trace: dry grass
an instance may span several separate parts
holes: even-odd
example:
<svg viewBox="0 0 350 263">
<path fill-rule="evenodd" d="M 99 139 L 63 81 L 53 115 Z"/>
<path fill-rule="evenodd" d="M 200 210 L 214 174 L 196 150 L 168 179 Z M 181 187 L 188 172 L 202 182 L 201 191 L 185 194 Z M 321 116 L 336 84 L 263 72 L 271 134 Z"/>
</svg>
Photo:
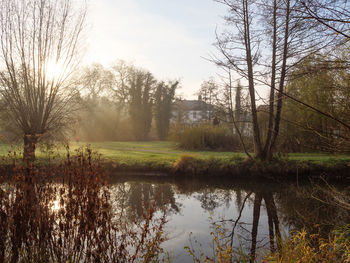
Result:
<svg viewBox="0 0 350 263">
<path fill-rule="evenodd" d="M 80 149 L 74 157 L 68 154 L 66 159 L 58 166 L 50 166 L 38 168 L 33 165 L 14 165 L 8 178 L 1 177 L 0 200 L 0 262 L 151 262 L 157 259 L 161 252 L 160 245 L 164 240 L 163 229 L 165 222 L 165 211 L 160 215 L 156 216 L 154 210 L 145 211 L 143 220 L 131 222 L 122 214 L 126 211 L 118 211 L 112 207 L 111 192 L 105 180 L 104 171 L 100 164 L 98 157 L 93 155 L 90 149 Z"/>
<path fill-rule="evenodd" d="M 350 252 L 349 233 L 343 232 L 327 239 L 322 238 L 318 235 L 308 235 L 305 230 L 295 233 L 288 239 L 282 243 L 280 251 L 266 256 L 264 262 L 293 263 L 307 263 L 332 262 L 336 263 L 341 262 L 350 262 Z"/>
</svg>

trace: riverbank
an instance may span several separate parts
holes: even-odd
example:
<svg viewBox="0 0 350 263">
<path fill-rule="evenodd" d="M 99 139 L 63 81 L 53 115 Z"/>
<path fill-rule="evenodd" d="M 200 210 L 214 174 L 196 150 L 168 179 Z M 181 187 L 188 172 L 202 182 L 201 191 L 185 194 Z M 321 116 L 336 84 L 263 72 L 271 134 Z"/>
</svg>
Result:
<svg viewBox="0 0 350 263">
<path fill-rule="evenodd" d="M 322 153 L 296 153 L 276 156 L 273 162 L 267 163 L 256 160 L 248 160 L 244 153 L 203 151 L 187 151 L 178 149 L 174 143 L 168 142 L 152 141 L 154 142 L 99 142 L 91 143 L 81 142 L 70 143 L 69 150 L 70 155 L 74 155 L 88 146 L 94 153 L 95 158 L 100 158 L 102 164 L 106 167 L 110 174 L 117 174 L 121 173 L 131 176 L 172 176 L 176 177 L 185 176 L 235 177 L 244 179 L 254 177 L 284 180 L 300 180 L 312 178 L 324 178 L 328 180 L 341 180 L 350 179 L 350 155 L 334 155 Z M 48 160 L 53 163 L 65 158 L 67 154 L 67 150 L 65 146 L 58 144 L 50 147 L 44 146 L 38 147 L 37 160 L 38 165 L 43 165 L 47 164 Z M 20 145 L 16 148 L 4 144 L 0 146 L 0 154 L 4 156 L 9 152 L 13 156 L 16 151 L 16 158 L 20 158 Z"/>
<path fill-rule="evenodd" d="M 70 253 L 80 253 L 82 249 L 78 246 L 86 241 L 89 247 L 84 250 L 95 249 L 96 245 L 104 244 L 98 252 L 98 258 L 106 258 L 106 262 L 114 261 L 107 257 L 111 248 L 118 255 L 124 255 L 119 252 L 125 248 L 116 246 L 114 240 L 121 244 L 127 239 L 129 248 L 140 246 L 143 253 L 161 246 L 173 262 L 192 262 L 195 254 L 183 247 L 193 248 L 216 261 L 216 256 L 211 254 L 213 244 L 221 251 L 225 251 L 227 258 L 233 256 L 247 261 L 253 253 L 258 257 L 280 258 L 279 254 L 268 254 L 268 247 L 255 246 L 262 240 L 273 237 L 273 246 L 281 245 L 280 256 L 291 255 L 299 255 L 302 251 L 315 252 L 312 256 L 317 262 L 331 254 L 341 257 L 348 255 L 348 251 L 343 252 L 343 246 L 347 244 L 342 233 L 334 235 L 332 231 L 344 226 L 348 215 L 342 206 L 334 202 L 339 200 L 348 202 L 348 194 L 345 187 L 327 186 L 323 188 L 317 184 L 298 184 L 286 182 L 279 182 L 257 178 L 253 180 L 233 180 L 227 177 L 218 179 L 214 177 L 203 178 L 199 176 L 175 177 L 159 177 L 155 180 L 145 176 L 129 180 L 122 176 L 104 177 L 106 171 L 103 167 L 106 163 L 93 160 L 94 156 L 89 150 L 86 154 L 69 156 L 62 165 L 42 166 L 38 169 L 18 166 L 12 170 L 12 176 L 4 184 L 0 198 L 5 207 L 1 235 L 5 245 L 11 253 L 5 255 L 9 261 L 19 250 L 23 258 L 27 256 L 26 252 L 40 251 L 40 255 L 45 255 L 37 261 L 44 261 L 49 258 L 57 262 L 56 254 L 49 253 L 54 247 L 59 254 L 68 252 L 57 239 L 52 239 L 53 234 L 40 235 L 40 229 L 52 231 L 61 236 L 62 242 L 72 244 Z M 290 228 L 296 231 L 307 229 L 301 242 L 288 232 Z M 319 256 L 314 249 L 318 241 L 322 242 L 321 250 L 327 246 L 327 254 Z M 237 234 L 230 239 L 236 241 L 229 248 L 224 236 L 229 240 L 233 228 Z M 18 236 L 19 227 L 21 240 L 31 242 L 17 243 L 8 237 Z M 255 229 L 259 229 L 257 239 L 248 239 Z M 248 237 L 244 240 L 251 240 L 242 248 L 239 237 Z M 203 245 L 191 247 L 191 239 Z M 119 239 L 105 237 L 105 233 L 110 233 Z M 163 253 L 154 262 L 162 261 Z M 33 233 L 39 237 L 38 241 L 32 238 Z M 123 231 L 120 237 L 113 231 Z M 252 253 L 250 247 L 260 247 Z M 276 230 L 271 232 L 271 221 Z M 281 237 L 289 239 L 280 243 Z M 254 215 L 261 210 L 261 216 Z M 152 250 L 149 254 L 158 256 Z M 29 225 L 35 228 L 22 228 Z M 138 242 L 144 237 L 145 242 Z M 345 227 L 344 236 L 348 233 Z M 12 246 L 17 249 L 13 253 Z M 101 231 L 103 236 L 97 236 Z M 21 250 L 24 245 L 27 249 Z"/>
<path fill-rule="evenodd" d="M 215 158 L 205 159 L 200 159 L 190 156 L 182 156 L 171 165 L 160 165 L 153 163 L 146 164 L 144 163 L 136 163 L 131 166 L 112 161 L 107 161 L 104 163 L 110 173 L 114 175 L 119 174 L 129 177 L 185 177 L 191 176 L 194 177 L 207 177 L 245 179 L 262 178 L 281 181 L 286 180 L 301 181 L 311 179 L 324 179 L 328 181 L 339 181 L 350 180 L 350 165 L 348 161 L 341 160 L 333 161 L 335 160 L 320 162 L 292 160 L 277 160 L 267 163 L 254 160 L 224 160 Z"/>
</svg>

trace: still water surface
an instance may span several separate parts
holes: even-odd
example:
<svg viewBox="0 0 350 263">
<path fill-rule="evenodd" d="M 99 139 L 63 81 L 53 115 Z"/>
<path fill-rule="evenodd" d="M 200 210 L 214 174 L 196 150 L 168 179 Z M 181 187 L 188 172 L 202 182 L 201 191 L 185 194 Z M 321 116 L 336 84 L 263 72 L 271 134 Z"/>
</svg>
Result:
<svg viewBox="0 0 350 263">
<path fill-rule="evenodd" d="M 131 180 L 112 182 L 112 191 L 116 209 L 122 207 L 128 211 L 127 215 L 132 220 L 141 219 L 144 212 L 151 206 L 159 212 L 166 211 L 168 221 L 165 226 L 166 233 L 169 239 L 161 246 L 169 253 L 173 262 L 193 262 L 193 258 L 185 251 L 184 246 L 190 246 L 198 256 L 202 253 L 209 256 L 213 256 L 213 245 L 211 232 L 215 232 L 215 228 L 219 225 L 227 230 L 222 238 L 232 243 L 233 247 L 243 250 L 247 253 L 256 256 L 257 262 L 267 250 L 276 249 L 277 245 L 276 240 L 287 236 L 291 230 L 300 230 L 304 228 L 309 232 L 320 232 L 326 234 L 337 224 L 350 222 L 350 216 L 348 212 L 336 206 L 320 202 L 316 198 L 326 196 L 321 188 L 310 185 L 299 185 L 275 183 L 228 181 L 220 179 L 209 180 L 197 179 L 150 180 Z"/>
</svg>

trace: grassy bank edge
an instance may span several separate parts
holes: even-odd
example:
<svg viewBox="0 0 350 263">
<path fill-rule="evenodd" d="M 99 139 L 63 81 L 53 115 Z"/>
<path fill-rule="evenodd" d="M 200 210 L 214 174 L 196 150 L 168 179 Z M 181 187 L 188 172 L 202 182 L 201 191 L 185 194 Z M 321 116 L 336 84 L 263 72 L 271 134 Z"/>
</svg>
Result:
<svg viewBox="0 0 350 263">
<path fill-rule="evenodd" d="M 120 173 L 127 173 L 132 176 L 133 174 L 138 175 L 143 173 L 146 175 L 173 176 L 177 177 L 182 176 L 199 176 L 222 177 L 231 177 L 244 179 L 257 177 L 262 178 L 283 180 L 292 179 L 300 180 L 312 178 L 322 178 L 326 180 L 341 180 L 350 179 L 350 162 L 346 160 L 335 160 L 320 162 L 293 160 L 276 160 L 268 163 L 255 160 L 249 160 L 234 158 L 230 160 L 215 158 L 204 159 L 186 155 L 182 155 L 174 163 L 142 162 L 139 163 L 135 162 L 131 164 L 121 163 L 117 161 L 107 160 L 104 161 L 104 166 L 109 170 L 111 174 Z"/>
<path fill-rule="evenodd" d="M 71 143 L 69 149 L 70 155 L 75 155 L 87 149 L 92 149 L 96 158 L 101 158 L 103 165 L 111 174 L 120 173 L 128 173 L 129 176 L 133 174 L 172 176 L 198 176 L 247 178 L 253 177 L 277 179 L 294 179 L 299 180 L 311 177 L 340 180 L 350 178 L 350 155 L 336 155 L 317 153 L 305 153 L 285 155 L 276 155 L 273 161 L 268 163 L 257 160 L 247 160 L 243 153 L 227 152 L 192 151 L 185 151 L 178 148 L 172 142 L 151 141 L 149 142 L 111 142 L 87 143 Z M 38 152 L 36 164 L 39 166 L 56 165 L 67 157 L 67 149 L 63 146 L 56 145 L 53 149 L 43 149 Z M 11 149 L 12 156 L 6 156 L 9 167 L 13 162 L 13 154 L 16 149 Z M 0 146 L 3 157 L 8 149 L 9 145 L 4 144 Z M 20 148 L 17 147 L 16 163 L 21 162 Z"/>
</svg>

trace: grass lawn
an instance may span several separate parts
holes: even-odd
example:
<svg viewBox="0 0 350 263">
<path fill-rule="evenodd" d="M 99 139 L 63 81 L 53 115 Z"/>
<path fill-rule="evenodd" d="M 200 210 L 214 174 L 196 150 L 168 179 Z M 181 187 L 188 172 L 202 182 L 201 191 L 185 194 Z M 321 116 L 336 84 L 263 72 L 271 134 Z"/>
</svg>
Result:
<svg viewBox="0 0 350 263">
<path fill-rule="evenodd" d="M 86 143 L 88 142 L 71 143 L 70 150 L 72 153 L 76 149 L 90 144 L 92 149 L 98 152 L 107 160 L 116 161 L 120 164 L 132 165 L 137 164 L 153 166 L 171 166 L 179 156 L 186 154 L 193 156 L 200 159 L 214 158 L 216 159 L 227 160 L 238 157 L 242 158 L 246 157 L 244 153 L 225 152 L 199 151 L 186 151 L 177 148 L 175 143 L 171 142 L 157 141 L 149 141 L 147 142 L 100 142 Z M 296 160 L 318 162 L 325 162 L 335 160 L 350 160 L 350 155 L 341 154 L 339 155 L 335 155 L 324 153 L 293 153 L 289 155 L 289 159 Z M 22 151 L 21 146 L 12 146 L 8 144 L 0 144 L 0 156 L 7 155 L 9 151 L 19 153 Z M 63 145 L 58 145 L 52 150 L 61 157 L 67 153 Z M 38 159 L 44 158 L 48 156 L 44 148 L 39 146 L 37 152 Z"/>
</svg>

